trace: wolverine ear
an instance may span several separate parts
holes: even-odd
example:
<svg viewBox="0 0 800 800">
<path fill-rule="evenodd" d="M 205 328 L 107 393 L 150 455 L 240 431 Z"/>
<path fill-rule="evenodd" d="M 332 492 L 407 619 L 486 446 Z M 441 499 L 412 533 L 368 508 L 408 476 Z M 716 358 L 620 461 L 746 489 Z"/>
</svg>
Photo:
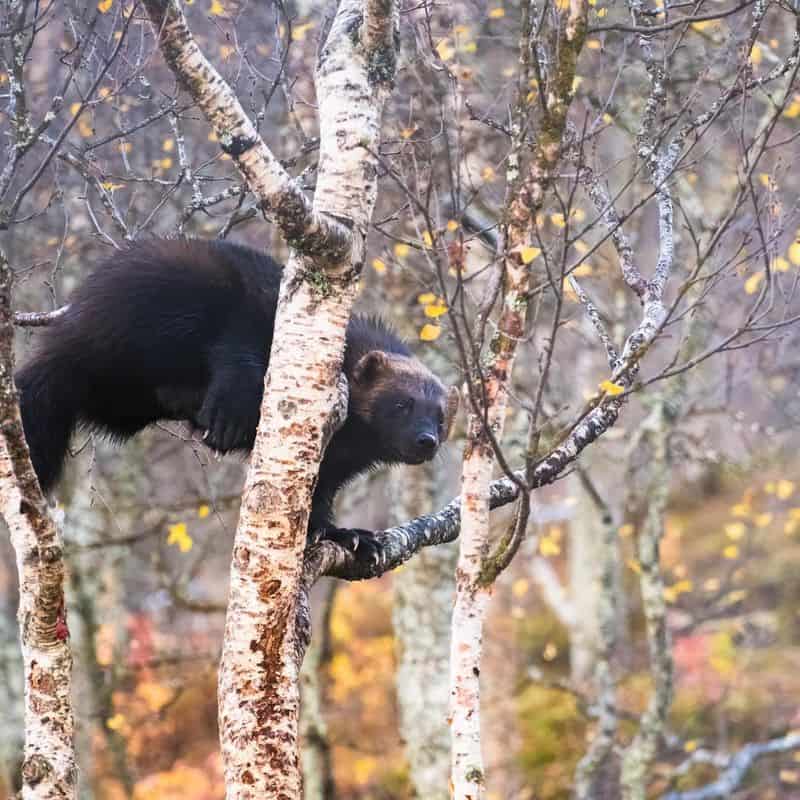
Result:
<svg viewBox="0 0 800 800">
<path fill-rule="evenodd" d="M 370 383 L 375 380 L 382 371 L 389 367 L 389 357 L 385 352 L 377 350 L 373 350 L 368 352 L 359 359 L 354 368 L 353 373 L 353 377 L 357 383 Z"/>
<path fill-rule="evenodd" d="M 458 410 L 460 397 L 460 393 L 457 386 L 451 386 L 448 392 L 445 414 L 444 429 L 444 435 L 443 440 L 446 441 L 450 436 L 453 428 L 454 420 Z"/>
</svg>

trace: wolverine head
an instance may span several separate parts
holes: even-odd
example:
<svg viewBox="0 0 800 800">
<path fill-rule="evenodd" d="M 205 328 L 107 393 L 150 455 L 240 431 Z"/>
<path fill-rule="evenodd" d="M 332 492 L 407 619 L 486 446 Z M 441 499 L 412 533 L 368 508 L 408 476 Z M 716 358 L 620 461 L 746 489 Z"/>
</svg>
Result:
<svg viewBox="0 0 800 800">
<path fill-rule="evenodd" d="M 458 391 L 454 386 L 448 391 L 433 373 L 413 357 L 373 349 L 363 355 L 355 365 L 351 381 L 351 410 L 372 428 L 381 441 L 388 460 L 411 464 L 418 464 L 433 458 L 439 446 L 448 438 L 458 406 Z"/>
</svg>

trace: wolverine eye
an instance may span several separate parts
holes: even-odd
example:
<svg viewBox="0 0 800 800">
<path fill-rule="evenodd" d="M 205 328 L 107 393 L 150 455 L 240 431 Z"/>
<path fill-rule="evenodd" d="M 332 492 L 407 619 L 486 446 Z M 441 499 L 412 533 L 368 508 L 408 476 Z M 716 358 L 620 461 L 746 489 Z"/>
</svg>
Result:
<svg viewBox="0 0 800 800">
<path fill-rule="evenodd" d="M 396 405 L 396 409 L 404 413 L 409 413 L 413 409 L 414 403 L 413 398 L 407 398 L 397 402 Z"/>
</svg>

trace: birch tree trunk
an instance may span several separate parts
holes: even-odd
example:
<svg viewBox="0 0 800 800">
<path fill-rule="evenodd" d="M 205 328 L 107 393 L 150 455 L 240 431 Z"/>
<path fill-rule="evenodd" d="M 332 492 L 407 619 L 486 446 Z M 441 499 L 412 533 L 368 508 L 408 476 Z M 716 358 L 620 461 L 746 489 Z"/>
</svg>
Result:
<svg viewBox="0 0 800 800">
<path fill-rule="evenodd" d="M 396 680 L 401 733 L 409 763 L 411 781 L 419 800 L 447 800 L 450 757 L 449 734 L 447 727 L 449 642 L 457 549 L 451 545 L 442 545 L 422 552 L 394 577 L 393 623 L 398 652 Z M 408 468 L 395 484 L 398 488 L 393 505 L 394 520 L 401 523 L 434 509 L 436 475 L 450 473 L 440 465 Z"/>
<path fill-rule="evenodd" d="M 233 547 L 227 620 L 219 678 L 219 725 L 228 798 L 269 798 L 296 800 L 303 793 L 298 748 L 298 679 L 303 647 L 295 628 L 310 502 L 328 432 L 328 420 L 335 403 L 347 322 L 364 256 L 364 247 L 377 190 L 377 164 L 372 154 L 378 151 L 381 114 L 395 72 L 399 17 L 392 0 L 342 0 L 320 53 L 315 77 L 320 121 L 320 154 L 316 192 L 312 207 L 265 145 L 228 86 L 195 45 L 178 4 L 147 0 L 148 11 L 161 34 L 161 48 L 168 62 L 214 125 L 222 145 L 243 173 L 267 212 L 271 213 L 293 250 L 283 276 L 259 427 L 244 488 L 240 516 Z"/>
<path fill-rule="evenodd" d="M 534 244 L 535 218 L 557 173 L 577 62 L 585 36 L 587 5 L 583 0 L 573 0 L 560 35 L 557 62 L 553 65 L 552 92 L 547 99 L 549 117 L 540 130 L 536 149 L 525 175 L 519 173 L 519 151 L 510 155 L 508 181 L 510 192 L 507 201 L 502 306 L 498 325 L 489 347 L 489 358 L 481 376 L 471 375 L 474 395 L 481 398 L 480 405 L 469 412 L 467 439 L 462 473 L 460 550 L 456 575 L 456 600 L 453 613 L 451 651 L 451 682 L 452 782 L 455 800 L 478 800 L 485 796 L 485 779 L 481 743 L 480 716 L 480 678 L 483 623 L 494 577 L 488 569 L 489 521 L 489 490 L 494 462 L 494 446 L 502 437 L 517 343 L 524 334 L 530 285 L 532 259 L 524 255 Z M 520 42 L 520 61 L 527 62 L 534 28 L 532 17 L 526 17 Z M 525 127 L 519 119 L 515 139 Z"/>
<path fill-rule="evenodd" d="M 0 250 L 0 421 L 0 511 L 8 526 L 16 556 L 19 584 L 19 627 L 24 667 L 25 737 L 21 795 L 24 800 L 45 800 L 75 797 L 77 777 L 73 744 L 73 719 L 70 694 L 72 661 L 68 640 L 64 594 L 64 565 L 61 535 L 50 516 L 31 464 L 23 432 L 13 380 L 13 326 L 11 306 L 12 273 L 4 253 Z"/>
</svg>

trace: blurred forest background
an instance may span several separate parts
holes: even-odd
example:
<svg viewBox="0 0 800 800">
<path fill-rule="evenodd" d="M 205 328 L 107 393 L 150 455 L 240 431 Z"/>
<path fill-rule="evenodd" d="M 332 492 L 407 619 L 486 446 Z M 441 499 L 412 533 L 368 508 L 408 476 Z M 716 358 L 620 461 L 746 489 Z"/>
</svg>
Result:
<svg viewBox="0 0 800 800">
<path fill-rule="evenodd" d="M 784 2 L 666 4 L 701 20 L 666 28 L 656 41 L 669 67 L 663 131 L 675 131 L 734 86 L 747 87 L 691 139 L 672 175 L 676 282 L 667 292 L 673 315 L 645 364 L 618 424 L 554 485 L 535 493 L 527 539 L 494 587 L 482 668 L 485 749 L 489 797 L 508 800 L 569 798 L 580 762 L 598 731 L 598 662 L 616 675 L 616 746 L 624 751 L 638 729 L 654 683 L 641 598 L 640 534 L 658 502 L 664 504 L 661 567 L 675 694 L 648 784 L 650 797 L 708 784 L 745 745 L 787 736 L 800 725 L 800 339 L 796 325 L 800 255 L 797 178 L 800 152 L 800 87 L 796 83 L 796 11 Z M 152 429 L 122 449 L 84 435 L 57 496 L 67 547 L 82 797 L 209 800 L 225 796 L 217 743 L 215 690 L 231 542 L 245 465 L 235 458 L 216 459 L 177 424 Z M 0 147 L 18 138 L 22 102 L 36 140 L 1 176 L 3 246 L 14 268 L 18 312 L 59 308 L 93 263 L 132 240 L 154 235 L 223 236 L 287 256 L 199 114 L 163 63 L 143 10 L 120 0 L 45 2 L 6 2 L 1 30 L 10 31 L 23 10 L 37 27 L 0 39 Z M 463 377 L 444 290 L 458 279 L 467 284 L 459 314 L 470 320 L 494 256 L 493 231 L 503 204 L 510 116 L 518 91 L 520 6 L 516 2 L 457 0 L 405 6 L 399 79 L 384 116 L 381 189 L 358 306 L 392 322 L 429 366 L 453 382 Z M 308 799 L 435 800 L 448 797 L 448 640 L 457 547 L 455 543 L 424 551 L 391 575 L 364 583 L 320 582 L 313 595 L 315 630 L 302 684 Z M 555 431 L 610 376 L 607 362 L 566 274 L 579 277 L 618 344 L 638 318 L 638 305 L 619 275 L 617 253 L 572 164 L 536 221 L 543 252 L 550 257 L 519 350 L 503 450 L 512 465 L 526 447 L 527 412 L 545 374 L 543 416 Z M 234 88 L 273 151 L 312 190 L 317 143 L 313 66 L 327 11 L 309 0 L 266 4 L 233 0 L 185 0 L 185 12 L 197 40 Z M 658 209 L 637 160 L 637 132 L 649 90 L 626 5 L 593 0 L 590 27 L 571 90 L 575 149 L 613 191 L 640 269 L 649 275 L 658 261 Z M 380 529 L 440 506 L 458 493 L 463 421 L 444 454 L 431 465 L 370 475 L 346 491 L 339 519 L 356 527 Z M 0 536 L 0 793 L 13 790 L 23 734 L 14 559 L 6 534 Z M 735 798 L 800 798 L 800 750 L 789 748 L 757 762 L 736 788 Z M 611 546 L 613 615 L 602 617 L 601 572 Z M 19 362 L 36 340 L 35 328 L 19 328 Z M 492 517 L 498 539 L 513 519 L 510 505 Z M 666 421 L 660 449 L 641 446 L 656 430 Z M 658 0 L 647 11 L 658 24 L 669 18 Z M 526 86 L 527 102 L 538 103 L 539 81 Z M 430 253 L 446 258 L 444 275 Z"/>
</svg>

